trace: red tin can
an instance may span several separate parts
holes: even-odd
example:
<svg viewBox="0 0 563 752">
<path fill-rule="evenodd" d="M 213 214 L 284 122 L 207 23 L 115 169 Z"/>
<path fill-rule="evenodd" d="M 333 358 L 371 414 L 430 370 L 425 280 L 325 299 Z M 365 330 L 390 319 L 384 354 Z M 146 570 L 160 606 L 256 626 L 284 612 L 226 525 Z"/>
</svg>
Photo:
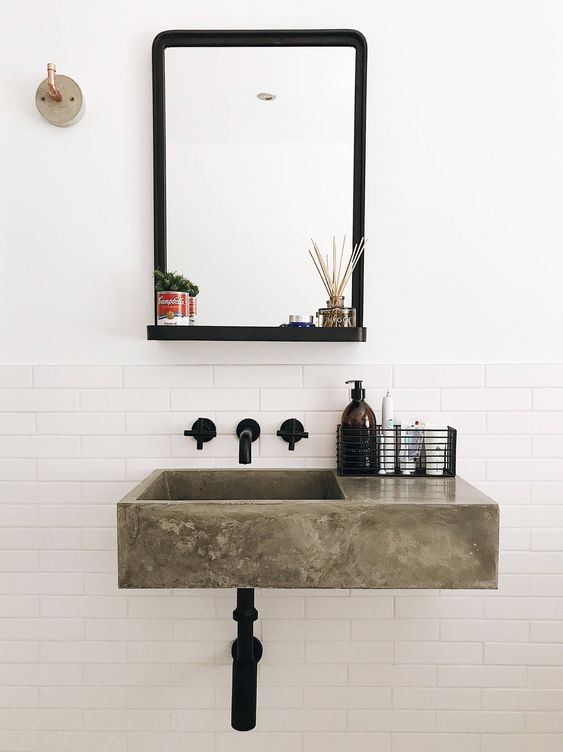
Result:
<svg viewBox="0 0 563 752">
<path fill-rule="evenodd" d="M 189 325 L 188 308 L 188 301 L 189 297 L 188 293 L 182 292 L 157 292 L 157 325 Z"/>
</svg>

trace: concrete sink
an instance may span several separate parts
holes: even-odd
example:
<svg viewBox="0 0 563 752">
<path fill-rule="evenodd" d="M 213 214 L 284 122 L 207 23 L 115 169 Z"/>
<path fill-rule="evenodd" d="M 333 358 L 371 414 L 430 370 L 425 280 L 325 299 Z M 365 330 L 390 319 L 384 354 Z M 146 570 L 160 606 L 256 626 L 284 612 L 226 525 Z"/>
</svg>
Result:
<svg viewBox="0 0 563 752">
<path fill-rule="evenodd" d="M 339 477 L 333 470 L 156 470 L 118 503 L 119 586 L 123 588 L 403 588 L 497 588 L 499 510 L 497 504 L 460 478 L 425 478 Z"/>
</svg>

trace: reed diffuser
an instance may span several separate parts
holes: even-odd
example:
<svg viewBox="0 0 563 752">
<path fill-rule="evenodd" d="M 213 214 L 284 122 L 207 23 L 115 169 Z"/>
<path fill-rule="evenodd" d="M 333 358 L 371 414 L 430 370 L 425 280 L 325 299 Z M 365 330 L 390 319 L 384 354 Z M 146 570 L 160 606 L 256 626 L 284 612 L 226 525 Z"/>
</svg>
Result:
<svg viewBox="0 0 563 752">
<path fill-rule="evenodd" d="M 344 236 L 338 262 L 335 236 L 333 237 L 332 250 L 332 269 L 327 253 L 324 258 L 315 240 L 311 239 L 313 250 L 309 250 L 310 255 L 328 295 L 327 307 L 319 309 L 317 317 L 319 327 L 356 327 L 356 308 L 345 307 L 344 292 L 361 257 L 365 246 L 365 241 L 363 237 L 354 247 L 343 270 L 344 253 L 346 240 L 346 236 Z"/>
</svg>

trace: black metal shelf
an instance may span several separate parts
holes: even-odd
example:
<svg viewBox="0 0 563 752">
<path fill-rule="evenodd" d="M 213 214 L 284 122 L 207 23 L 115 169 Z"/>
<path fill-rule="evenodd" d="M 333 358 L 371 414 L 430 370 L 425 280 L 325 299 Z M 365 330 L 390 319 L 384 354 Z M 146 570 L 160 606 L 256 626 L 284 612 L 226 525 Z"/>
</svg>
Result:
<svg viewBox="0 0 563 752">
<path fill-rule="evenodd" d="M 303 342 L 365 342 L 367 338 L 367 328 L 363 327 L 345 328 L 324 328 L 318 327 L 308 328 L 261 326 L 169 326 L 147 325 L 147 339 L 152 340 L 248 341 L 280 341 Z"/>
</svg>

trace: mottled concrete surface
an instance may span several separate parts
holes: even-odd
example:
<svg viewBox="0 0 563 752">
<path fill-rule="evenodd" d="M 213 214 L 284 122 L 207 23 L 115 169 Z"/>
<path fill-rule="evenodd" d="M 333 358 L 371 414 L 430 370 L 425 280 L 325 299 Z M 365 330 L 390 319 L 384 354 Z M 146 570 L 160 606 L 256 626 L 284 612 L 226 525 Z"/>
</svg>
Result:
<svg viewBox="0 0 563 752">
<path fill-rule="evenodd" d="M 125 588 L 256 587 L 289 588 L 497 588 L 499 510 L 497 504 L 460 478 L 340 478 L 332 470 L 166 470 L 153 473 L 118 504 L 119 586 Z"/>
</svg>

